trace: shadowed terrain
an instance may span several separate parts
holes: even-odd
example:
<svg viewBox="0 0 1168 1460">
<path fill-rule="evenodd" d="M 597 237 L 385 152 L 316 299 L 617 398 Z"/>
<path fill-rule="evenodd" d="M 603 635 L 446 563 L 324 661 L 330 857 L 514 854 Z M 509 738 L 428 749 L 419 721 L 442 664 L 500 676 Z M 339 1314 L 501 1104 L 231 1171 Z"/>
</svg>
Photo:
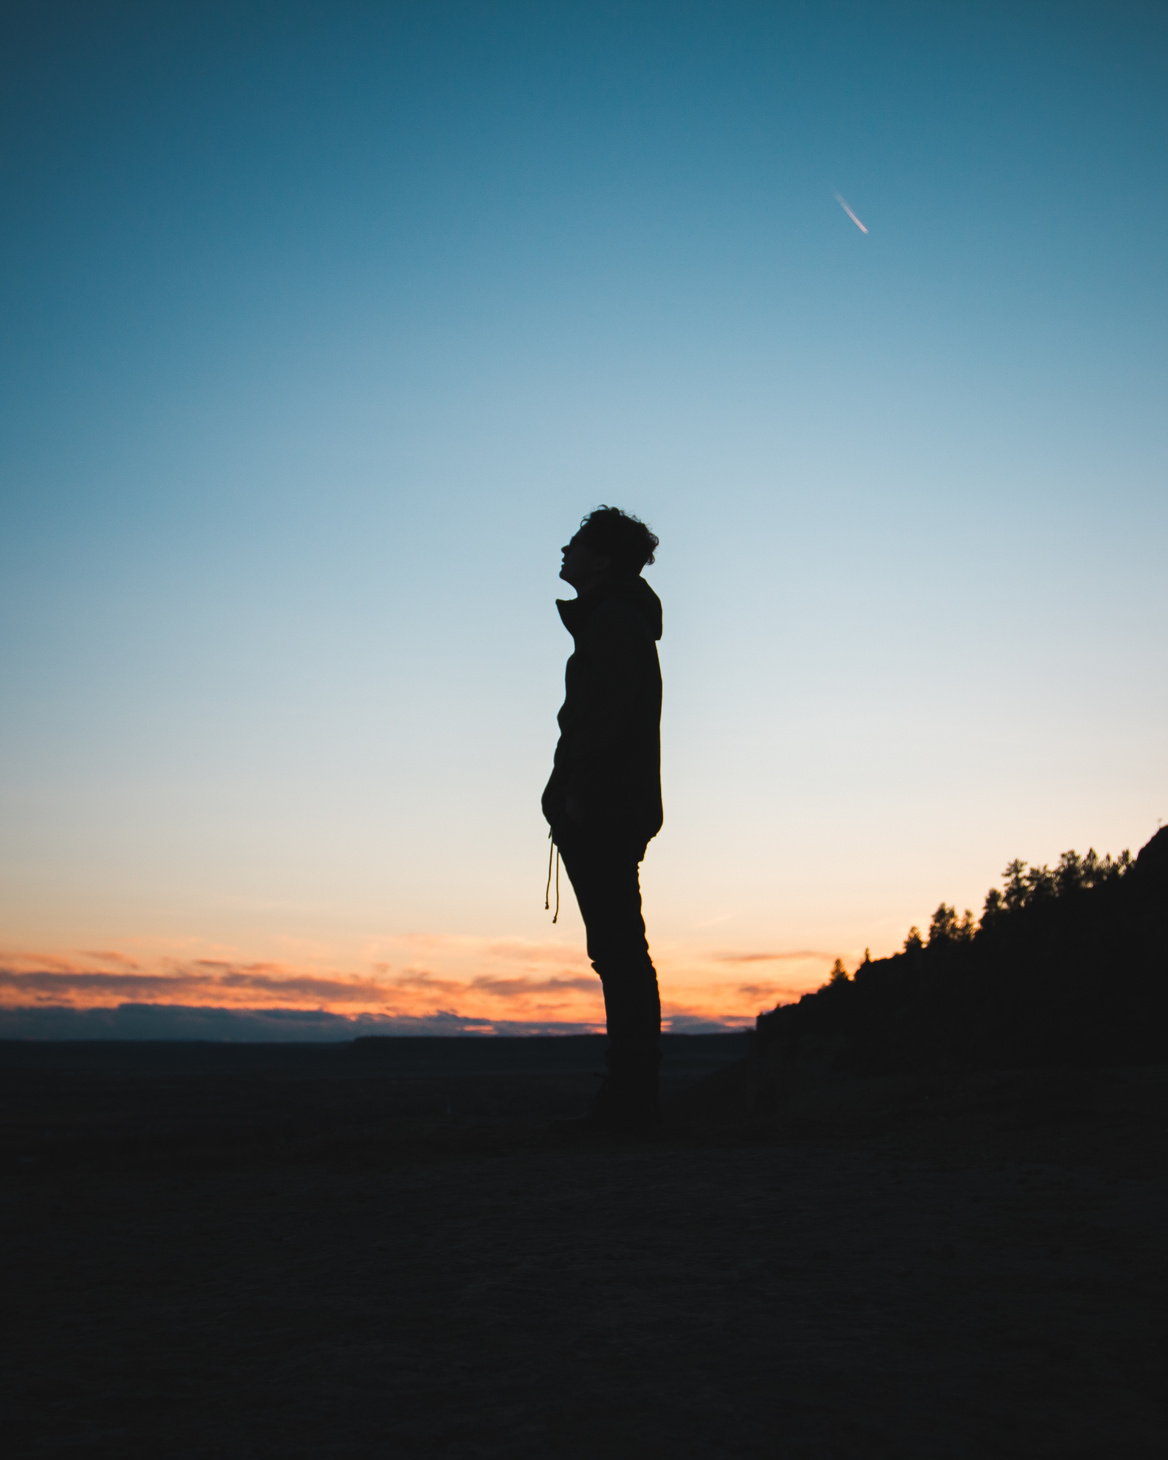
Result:
<svg viewBox="0 0 1168 1460">
<path fill-rule="evenodd" d="M 957 1062 L 993 1067 L 1116 1065 L 1163 1062 L 1168 1052 L 1168 830 L 1163 827 L 1132 860 L 1126 851 L 1116 860 L 1066 851 L 1055 869 L 1014 860 L 1006 869 L 1005 889 L 990 888 L 980 922 L 942 902 L 932 917 L 927 943 L 913 927 L 901 952 L 883 960 L 866 958 L 850 978 L 840 961 L 825 987 L 758 1017 L 755 1048 L 777 1061 L 816 1059 L 857 1071 L 917 1070 Z"/>
<path fill-rule="evenodd" d="M 599 1064 L 601 1040 L 392 1040 L 332 1046 L 1 1045 L 9 1351 L 3 1379 L 8 1427 L 19 1454 L 180 1456 L 553 1455 L 1108 1457 L 1158 1455 L 1167 1415 L 1162 1392 L 1168 1073 L 1162 1066 L 861 1076 L 810 1063 L 775 1071 L 759 1056 L 741 1057 L 745 1035 L 667 1040 L 668 1134 L 656 1143 L 559 1149 L 546 1138 L 546 1120 L 586 1100 Z"/>
</svg>

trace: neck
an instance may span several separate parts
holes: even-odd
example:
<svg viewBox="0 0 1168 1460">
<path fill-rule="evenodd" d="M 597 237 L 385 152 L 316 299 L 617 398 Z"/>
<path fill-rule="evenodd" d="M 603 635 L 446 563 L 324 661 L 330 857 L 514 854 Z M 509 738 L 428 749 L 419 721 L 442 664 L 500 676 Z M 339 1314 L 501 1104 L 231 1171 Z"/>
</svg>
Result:
<svg viewBox="0 0 1168 1460">
<path fill-rule="evenodd" d="M 615 576 L 608 568 L 588 574 L 584 574 L 570 579 L 562 577 L 564 582 L 576 591 L 578 597 L 582 597 L 613 582 Z"/>
</svg>

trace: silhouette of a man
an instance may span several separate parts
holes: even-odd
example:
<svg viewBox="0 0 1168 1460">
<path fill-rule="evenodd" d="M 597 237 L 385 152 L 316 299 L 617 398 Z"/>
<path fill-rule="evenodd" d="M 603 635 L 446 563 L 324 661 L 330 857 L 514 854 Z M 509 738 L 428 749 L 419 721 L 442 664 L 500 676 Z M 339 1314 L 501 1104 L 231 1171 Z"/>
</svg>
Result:
<svg viewBox="0 0 1168 1460">
<path fill-rule="evenodd" d="M 642 914 L 639 869 L 648 842 L 663 825 L 660 774 L 661 677 L 656 646 L 662 632 L 661 602 L 639 574 L 652 561 L 659 540 L 639 519 L 604 505 L 588 515 L 563 551 L 560 577 L 578 591 L 575 600 L 557 600 L 559 614 L 575 643 L 565 673 L 566 697 L 558 716 L 560 736 L 541 806 L 575 893 L 586 928 L 588 954 L 603 986 L 609 1043 L 606 1055 L 607 1076 L 594 1107 L 578 1128 L 620 1131 L 650 1129 L 659 1124 L 658 1090 L 660 999 Z"/>
</svg>

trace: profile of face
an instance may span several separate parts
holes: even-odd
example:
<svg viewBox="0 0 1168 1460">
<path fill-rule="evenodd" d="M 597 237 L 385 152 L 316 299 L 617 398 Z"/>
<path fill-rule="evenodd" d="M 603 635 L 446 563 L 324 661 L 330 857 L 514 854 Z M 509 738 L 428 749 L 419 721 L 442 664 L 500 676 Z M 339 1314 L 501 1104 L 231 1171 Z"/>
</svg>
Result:
<svg viewBox="0 0 1168 1460">
<path fill-rule="evenodd" d="M 559 574 L 560 578 L 579 591 L 584 591 L 598 582 L 606 575 L 611 565 L 611 560 L 607 556 L 595 554 L 584 540 L 581 533 L 577 532 L 568 543 L 562 547 L 563 559 Z"/>
</svg>

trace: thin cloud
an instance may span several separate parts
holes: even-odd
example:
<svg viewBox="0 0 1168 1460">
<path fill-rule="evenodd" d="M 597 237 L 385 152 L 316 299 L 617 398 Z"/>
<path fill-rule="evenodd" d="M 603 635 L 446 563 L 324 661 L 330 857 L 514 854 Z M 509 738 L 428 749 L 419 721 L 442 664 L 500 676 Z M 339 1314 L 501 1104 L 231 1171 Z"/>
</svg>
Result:
<svg viewBox="0 0 1168 1460">
<path fill-rule="evenodd" d="M 460 991 L 466 986 L 455 980 L 438 978 L 427 970 L 407 969 L 379 986 L 383 992 L 387 988 L 413 992 L 420 992 L 450 995 Z"/>
<path fill-rule="evenodd" d="M 713 961 L 732 964 L 785 961 L 830 960 L 837 955 L 817 950 L 798 950 L 796 951 L 758 951 L 717 953 L 712 955 Z"/>
<path fill-rule="evenodd" d="M 121 996 L 141 1000 L 155 994 L 175 1002 L 200 996 L 221 998 L 225 991 L 239 991 L 252 995 L 261 994 L 284 1002 L 309 999 L 333 1002 L 385 1002 L 385 987 L 368 979 L 327 978 L 301 974 L 276 977 L 226 965 L 211 974 L 197 967 L 157 973 L 126 972 L 116 973 L 94 970 L 63 970 L 48 968 L 25 971 L 0 966 L 0 989 L 40 993 Z"/>
<path fill-rule="evenodd" d="M 117 951 L 87 951 L 84 956 L 100 961 L 109 962 L 123 968 L 133 970 L 139 968 L 140 964 L 137 960 Z"/>
<path fill-rule="evenodd" d="M 223 959 L 198 959 L 183 963 L 168 961 L 160 971 L 141 971 L 127 958 L 128 968 L 114 970 L 69 966 L 70 960 L 44 958 L 39 966 L 20 968 L 13 959 L 0 966 L 0 994 L 73 1003 L 126 998 L 134 1002 L 197 1006 L 235 1002 L 230 996 L 276 1004 L 363 1005 L 392 1009 L 404 998 L 414 1003 L 420 996 L 433 1004 L 459 1002 L 472 995 L 509 1002 L 550 995 L 600 995 L 599 981 L 593 976 L 566 975 L 538 978 L 482 974 L 466 980 L 438 977 L 426 969 L 408 968 L 392 977 L 329 976 L 289 969 L 274 963 L 236 963 Z"/>
<path fill-rule="evenodd" d="M 475 935 L 453 935 L 413 933 L 380 940 L 374 946 L 379 950 L 396 946 L 435 957 L 476 960 L 504 960 L 513 964 L 532 965 L 549 963 L 586 965 L 586 956 L 583 950 L 576 952 L 556 941 L 540 942 L 517 938 L 484 937 Z M 383 961 L 372 965 L 383 971 L 388 970 L 390 963 Z"/>
<path fill-rule="evenodd" d="M 27 1007 L 109 1011 L 116 1007 L 218 1008 L 252 1013 L 333 1015 L 348 1018 L 428 1019 L 442 1017 L 470 1020 L 474 1030 L 535 1023 L 565 1032 L 576 1025 L 594 1029 L 602 1020 L 602 991 L 583 954 L 560 943 L 468 936 L 417 935 L 370 944 L 360 968 L 352 972 L 313 962 L 234 958 L 220 949 L 147 952 L 100 948 L 81 953 L 0 953 L 0 1008 Z M 678 1018 L 734 1027 L 752 1019 L 760 1006 L 804 991 L 755 979 L 739 985 L 732 970 L 770 964 L 792 970 L 799 960 L 817 972 L 830 965 L 832 955 L 812 950 L 727 950 L 715 953 L 667 945 L 660 950 L 661 983 Z"/>
<path fill-rule="evenodd" d="M 791 1001 L 800 997 L 805 990 L 794 989 L 780 985 L 760 984 L 737 985 L 737 992 L 744 997 L 763 1000 L 773 1000 L 777 1002 Z"/>
<path fill-rule="evenodd" d="M 8 988 L 18 992 L 87 992 L 113 995 L 172 991 L 179 985 L 179 981 L 168 975 L 62 970 L 49 968 L 27 971 L 0 967 L 0 988 Z"/>
<path fill-rule="evenodd" d="M 837 191 L 834 195 L 843 210 L 855 225 L 866 235 L 869 233 L 868 228 L 863 224 L 840 194 Z"/>
<path fill-rule="evenodd" d="M 528 994 L 555 993 L 566 991 L 586 992 L 599 996 L 601 989 L 599 979 L 595 976 L 583 977 L 550 978 L 539 980 L 482 975 L 471 980 L 470 987 L 506 997 Z"/>
</svg>

